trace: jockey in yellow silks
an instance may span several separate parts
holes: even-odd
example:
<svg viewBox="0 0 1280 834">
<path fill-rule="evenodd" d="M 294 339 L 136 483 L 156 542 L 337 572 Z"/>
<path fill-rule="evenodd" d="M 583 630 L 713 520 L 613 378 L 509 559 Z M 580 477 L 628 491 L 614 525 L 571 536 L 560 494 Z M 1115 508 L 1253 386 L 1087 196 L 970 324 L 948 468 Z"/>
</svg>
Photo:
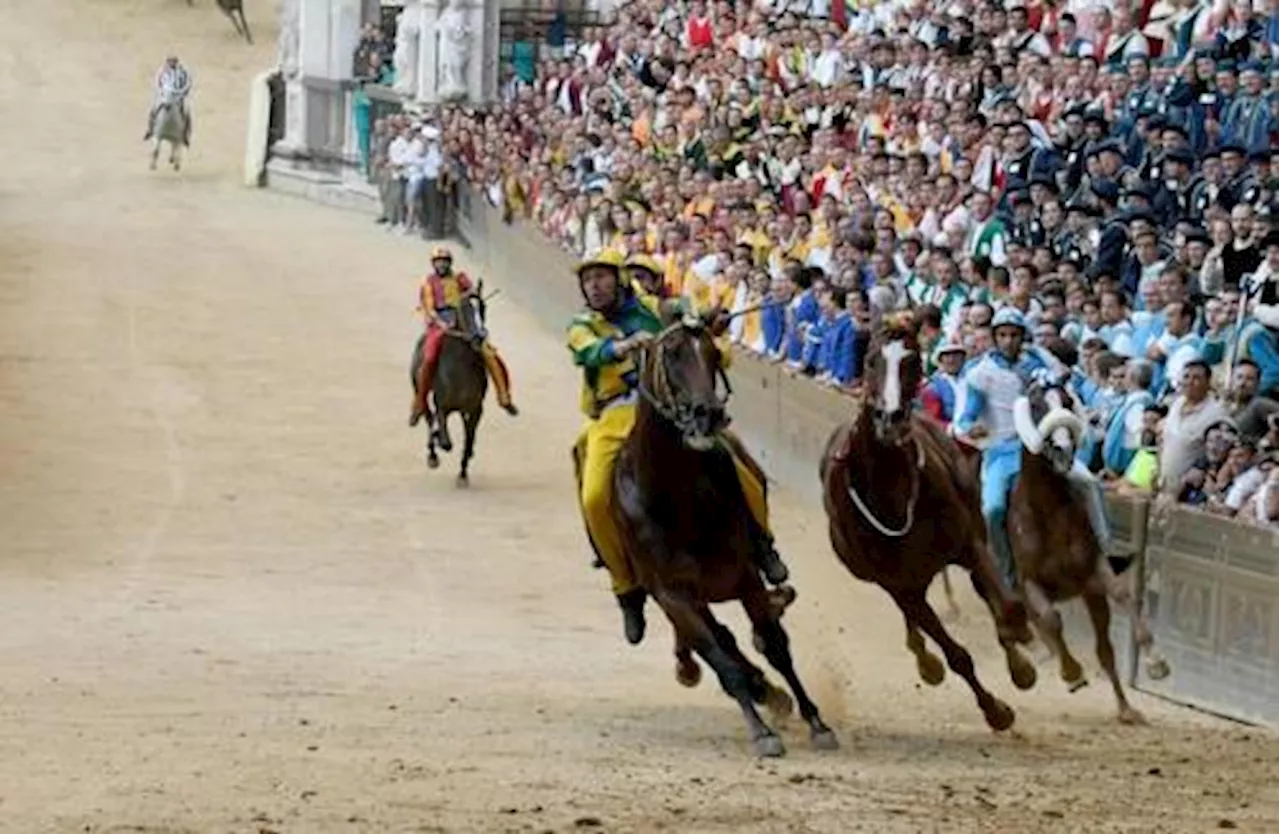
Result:
<svg viewBox="0 0 1280 834">
<path fill-rule="evenodd" d="M 568 346 L 575 364 L 583 370 L 581 409 L 588 418 L 574 449 L 581 507 L 590 541 L 612 577 L 612 588 L 623 610 L 625 636 L 632 645 L 643 639 L 645 591 L 639 587 L 613 514 L 613 475 L 617 457 L 635 424 L 639 367 L 637 352 L 662 330 L 663 305 L 681 304 L 681 300 L 663 300 L 637 290 L 623 275 L 623 260 L 615 251 L 605 251 L 581 261 L 576 270 L 587 306 L 568 325 Z M 775 550 L 769 529 L 765 486 L 756 475 L 740 444 L 730 436 L 721 445 L 733 458 L 745 499 L 758 531 L 757 565 L 771 584 L 785 583 L 788 571 Z M 721 353 L 726 363 L 731 355 L 727 349 Z"/>
<path fill-rule="evenodd" d="M 452 254 L 448 248 L 437 245 L 431 254 L 433 270 L 420 284 L 418 312 L 423 316 L 426 332 L 416 389 L 409 421 L 410 426 L 415 425 L 428 411 L 429 395 L 432 388 L 446 330 L 455 325 L 460 305 L 475 289 L 470 279 L 465 273 L 452 271 Z M 519 413 L 511 399 L 509 372 L 504 362 L 485 336 L 481 344 L 481 354 L 487 371 L 495 386 L 495 395 L 500 406 L 513 415 Z"/>
</svg>

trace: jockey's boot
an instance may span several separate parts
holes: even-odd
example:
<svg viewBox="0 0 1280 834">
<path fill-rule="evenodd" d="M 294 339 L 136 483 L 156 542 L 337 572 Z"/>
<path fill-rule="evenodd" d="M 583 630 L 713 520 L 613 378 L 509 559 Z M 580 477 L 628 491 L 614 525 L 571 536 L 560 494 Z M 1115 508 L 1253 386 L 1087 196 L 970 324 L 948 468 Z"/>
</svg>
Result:
<svg viewBox="0 0 1280 834">
<path fill-rule="evenodd" d="M 641 643 L 645 633 L 646 624 L 644 608 L 647 596 L 643 588 L 637 588 L 616 597 L 623 614 L 624 634 L 629 644 L 634 645 Z"/>
<path fill-rule="evenodd" d="M 789 570 L 781 558 L 776 548 L 773 536 L 759 525 L 755 520 L 751 518 L 750 525 L 752 536 L 757 545 L 755 549 L 755 564 L 769 584 L 776 586 L 785 583 L 789 577 Z"/>
<path fill-rule="evenodd" d="M 772 585 L 777 586 L 786 582 L 789 577 L 789 570 L 781 558 L 774 544 L 772 537 L 762 534 L 761 544 L 758 550 L 758 566 L 767 581 Z"/>
</svg>

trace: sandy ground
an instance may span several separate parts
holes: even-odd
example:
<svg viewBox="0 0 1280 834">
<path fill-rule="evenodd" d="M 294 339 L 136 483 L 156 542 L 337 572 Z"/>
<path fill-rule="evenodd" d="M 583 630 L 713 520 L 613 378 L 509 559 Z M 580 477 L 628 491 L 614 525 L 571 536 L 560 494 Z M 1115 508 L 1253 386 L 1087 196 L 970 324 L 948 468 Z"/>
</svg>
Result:
<svg viewBox="0 0 1280 834">
<path fill-rule="evenodd" d="M 897 615 L 878 590 L 854 584 L 829 555 L 819 509 L 779 498 L 777 529 L 803 597 L 788 617 L 804 674 L 845 745 L 834 755 L 808 751 L 798 726 L 784 727 L 792 755 L 763 765 L 750 758 L 736 711 L 709 683 L 691 692 L 674 683 L 664 625 L 640 649 L 625 648 L 603 575 L 591 571 L 571 493 L 566 448 L 575 430 L 575 378 L 556 339 L 511 305 L 495 301 L 491 324 L 512 364 L 524 415 L 515 420 L 491 410 L 468 492 L 422 466 L 420 437 L 403 428 L 413 288 L 426 248 L 377 229 L 366 219 L 239 186 L 247 80 L 273 59 L 269 4 L 251 3 L 260 46 L 245 47 L 206 0 L 5 1 L 0 10 L 0 146 L 8 163 L 0 185 L 0 831 L 11 832 L 560 832 L 1137 831 L 1276 830 L 1276 737 L 1136 695 L 1153 726 L 1118 729 L 1103 685 L 1067 697 L 1048 669 L 1035 693 L 1013 693 L 974 604 L 958 626 L 988 683 L 1019 710 L 1018 733 L 997 738 L 984 727 L 967 691 L 954 677 L 936 691 L 917 684 Z M 196 147 L 183 174 L 148 173 L 140 139 L 151 71 L 172 46 L 196 72 Z"/>
</svg>

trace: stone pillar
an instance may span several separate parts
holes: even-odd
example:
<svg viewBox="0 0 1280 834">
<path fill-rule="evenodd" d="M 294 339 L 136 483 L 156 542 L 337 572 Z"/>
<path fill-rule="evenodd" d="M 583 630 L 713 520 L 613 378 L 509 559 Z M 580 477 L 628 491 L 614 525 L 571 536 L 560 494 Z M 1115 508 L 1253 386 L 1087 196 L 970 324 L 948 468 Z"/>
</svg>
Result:
<svg viewBox="0 0 1280 834">
<path fill-rule="evenodd" d="M 326 78 L 329 68 L 329 56 L 330 0 L 283 0 L 279 49 L 279 60 L 285 80 L 286 135 L 278 142 L 274 150 L 277 154 L 288 157 L 304 154 L 308 147 L 308 103 L 303 81 L 305 77 Z"/>
</svg>

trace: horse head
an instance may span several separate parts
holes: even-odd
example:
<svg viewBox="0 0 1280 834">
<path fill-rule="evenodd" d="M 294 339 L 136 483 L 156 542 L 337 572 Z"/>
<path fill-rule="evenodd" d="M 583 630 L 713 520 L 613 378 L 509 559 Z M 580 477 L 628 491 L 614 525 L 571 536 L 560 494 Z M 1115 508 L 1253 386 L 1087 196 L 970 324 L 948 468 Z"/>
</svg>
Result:
<svg viewBox="0 0 1280 834">
<path fill-rule="evenodd" d="M 885 321 L 875 332 L 868 348 L 863 377 L 868 406 L 877 441 L 900 445 L 905 444 L 908 439 L 912 404 L 923 374 L 920 352 L 914 327 L 904 321 Z"/>
<path fill-rule="evenodd" d="M 483 297 L 483 281 L 479 281 L 474 292 L 464 297 L 458 307 L 458 316 L 454 326 L 460 334 L 466 337 L 478 347 L 487 337 L 486 321 L 487 311 L 487 305 Z"/>
<path fill-rule="evenodd" d="M 1042 457 L 1061 475 L 1066 475 L 1072 467 L 1077 446 L 1084 433 L 1084 421 L 1076 414 L 1077 402 L 1063 381 L 1042 373 L 1032 379 L 1025 394 L 1017 399 L 1014 406 L 1014 422 L 1017 433 L 1027 451 L 1034 455 Z"/>
<path fill-rule="evenodd" d="M 685 446 L 694 451 L 709 451 L 715 444 L 718 432 L 729 424 L 726 407 L 731 390 L 721 365 L 721 352 L 710 324 L 696 315 L 681 315 L 665 322 L 666 326 L 650 343 L 642 360 L 640 392 L 649 405 L 678 431 Z"/>
</svg>

